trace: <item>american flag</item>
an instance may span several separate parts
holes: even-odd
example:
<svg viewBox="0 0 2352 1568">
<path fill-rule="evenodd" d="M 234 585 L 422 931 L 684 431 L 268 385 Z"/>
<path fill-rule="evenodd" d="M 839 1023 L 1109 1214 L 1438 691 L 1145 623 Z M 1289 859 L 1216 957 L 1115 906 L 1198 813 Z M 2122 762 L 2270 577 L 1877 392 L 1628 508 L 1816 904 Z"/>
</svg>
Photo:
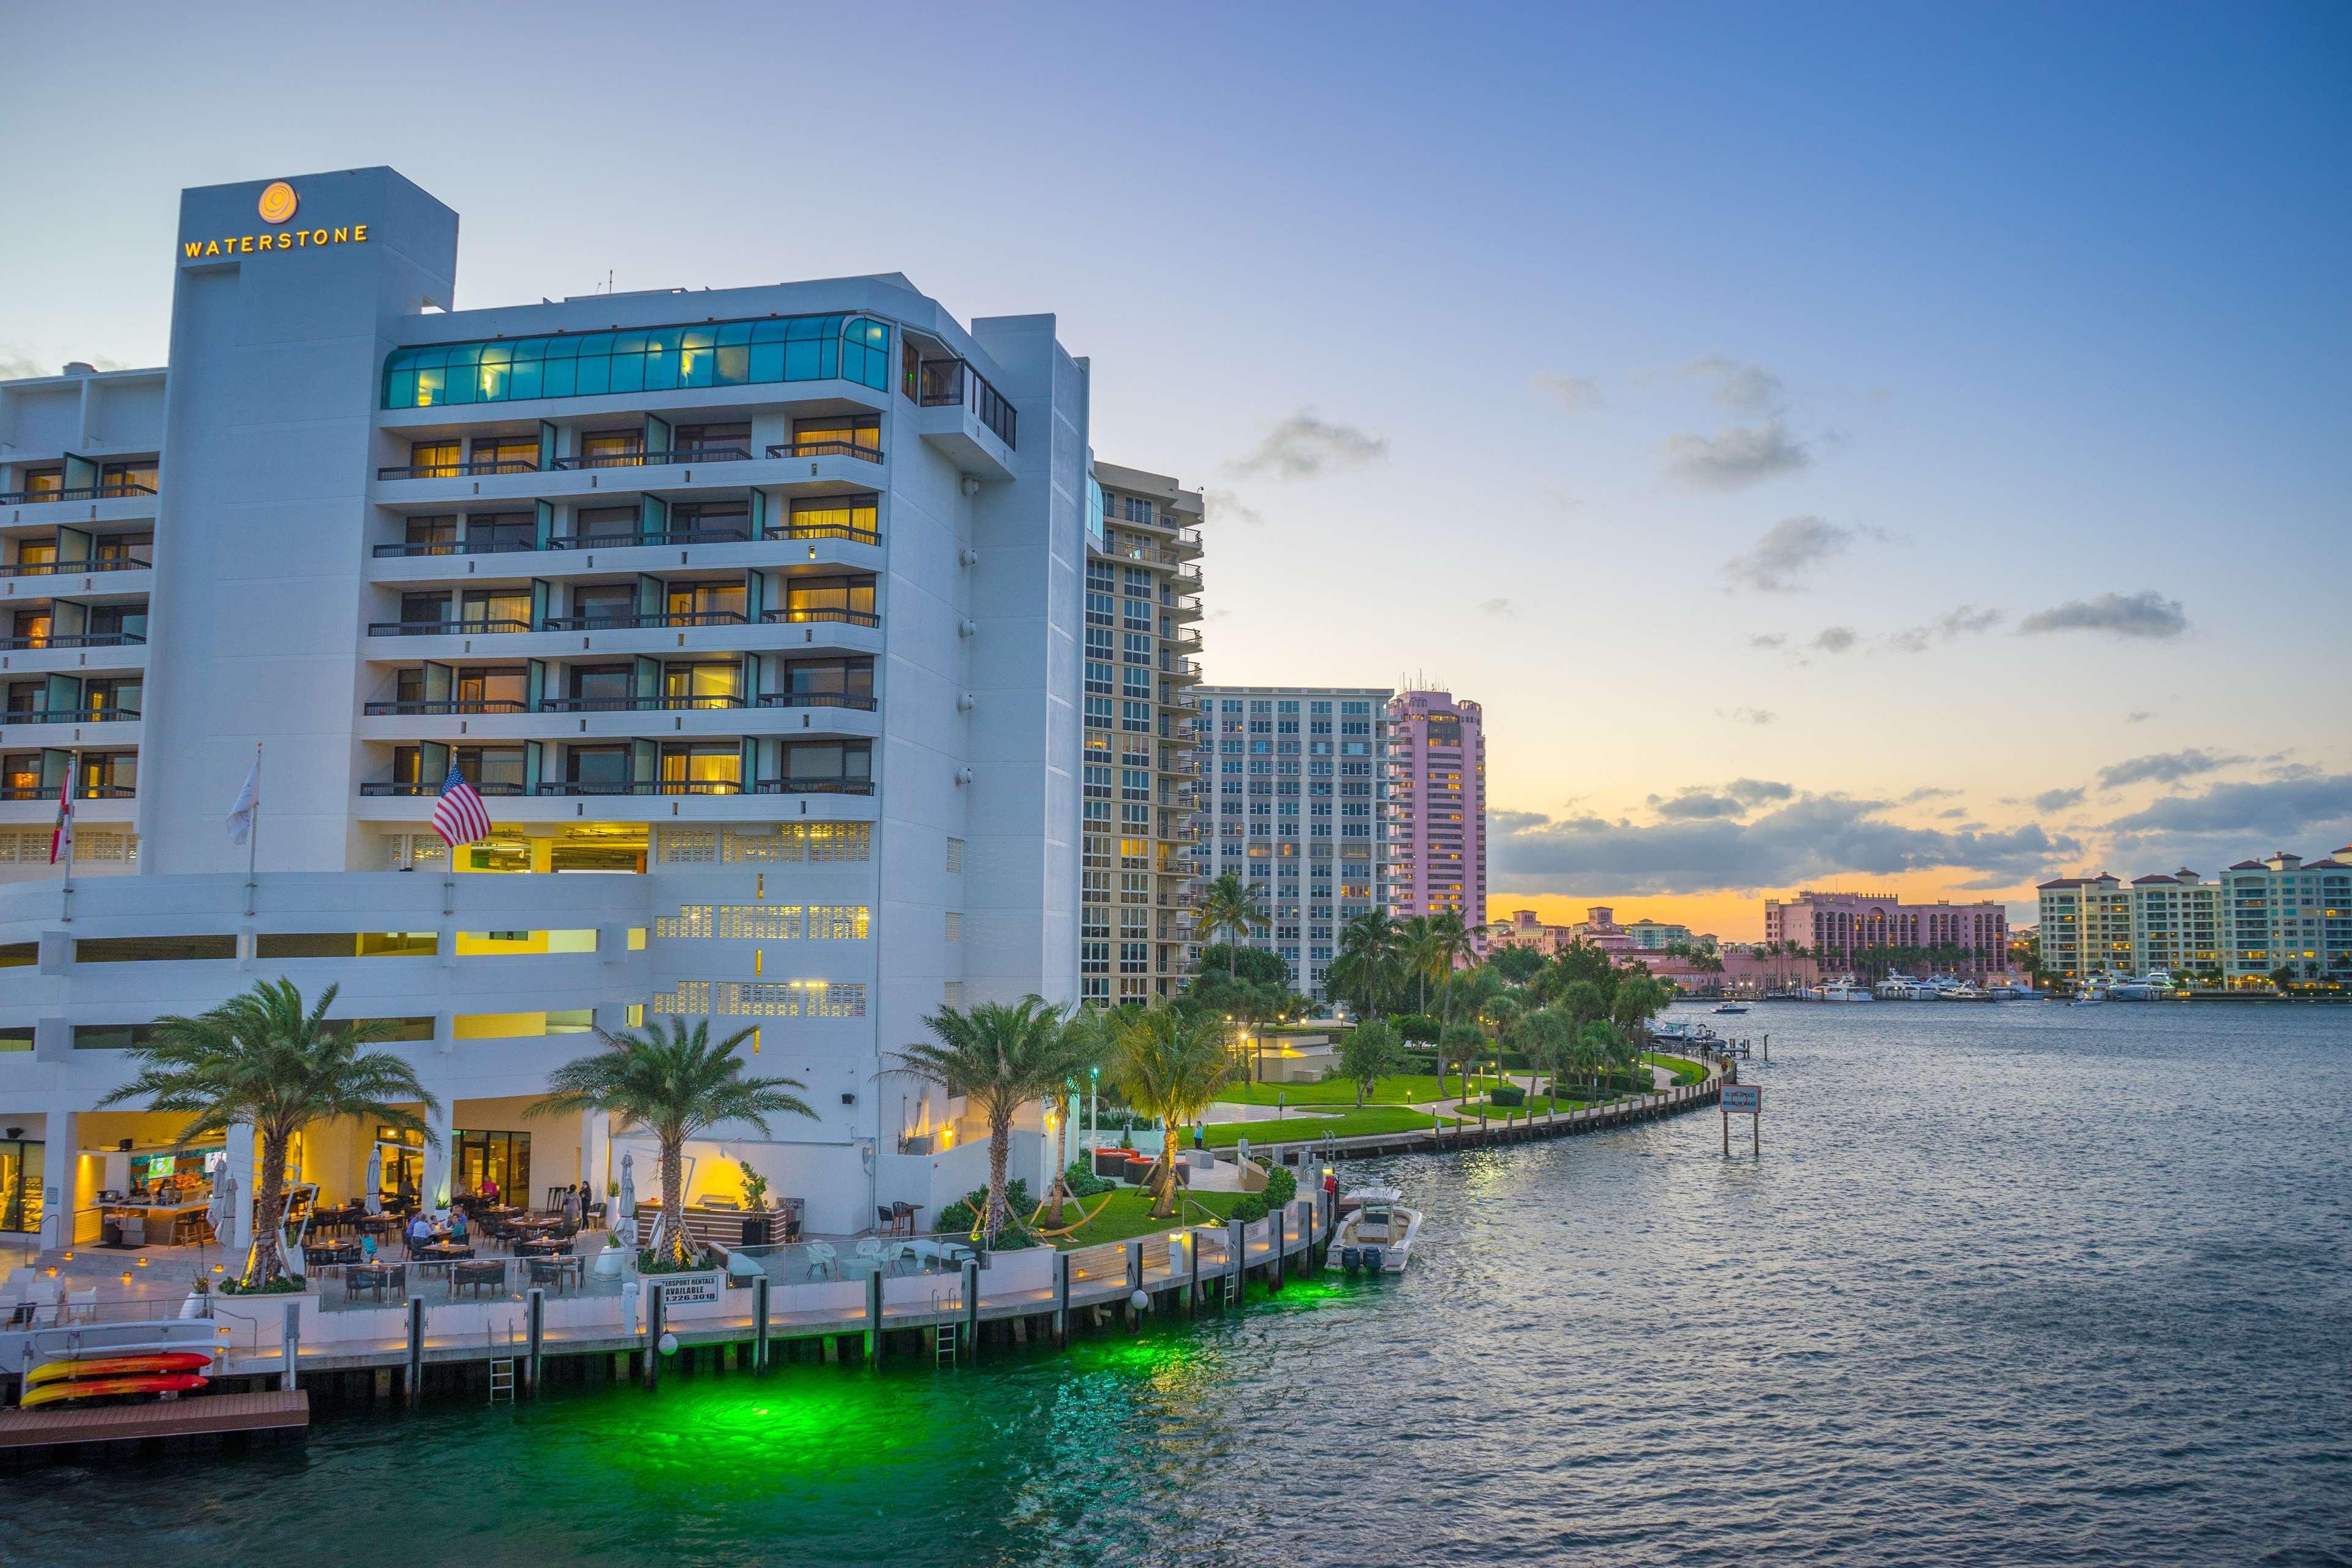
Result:
<svg viewBox="0 0 2352 1568">
<path fill-rule="evenodd" d="M 479 842 L 489 837 L 492 825 L 479 795 L 466 780 L 455 763 L 444 783 L 431 817 L 432 827 L 453 848 Z"/>
</svg>

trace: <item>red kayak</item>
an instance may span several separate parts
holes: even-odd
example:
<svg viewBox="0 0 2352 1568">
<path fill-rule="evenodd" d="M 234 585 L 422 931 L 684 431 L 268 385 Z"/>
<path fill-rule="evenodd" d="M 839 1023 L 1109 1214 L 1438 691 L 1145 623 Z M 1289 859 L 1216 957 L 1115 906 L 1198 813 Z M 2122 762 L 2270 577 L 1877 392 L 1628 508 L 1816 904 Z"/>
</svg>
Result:
<svg viewBox="0 0 2352 1568">
<path fill-rule="evenodd" d="M 25 1381 L 28 1388 L 72 1379 L 114 1378 L 133 1375 L 190 1373 L 208 1370 L 213 1359 L 209 1353 L 190 1352 L 154 1352 L 46 1363 L 30 1373 Z"/>
<path fill-rule="evenodd" d="M 113 1395 L 138 1394 L 178 1394 L 204 1387 L 209 1382 L 205 1377 L 188 1373 L 78 1380 L 56 1383 L 26 1390 L 20 1402 L 21 1408 L 31 1408 L 50 1404 Z"/>
</svg>

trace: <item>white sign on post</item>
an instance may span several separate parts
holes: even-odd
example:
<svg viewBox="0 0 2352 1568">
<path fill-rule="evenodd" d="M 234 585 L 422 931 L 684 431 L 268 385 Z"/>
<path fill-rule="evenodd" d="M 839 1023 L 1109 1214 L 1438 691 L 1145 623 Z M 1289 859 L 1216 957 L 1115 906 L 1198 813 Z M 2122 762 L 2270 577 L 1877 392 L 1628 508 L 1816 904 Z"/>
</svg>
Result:
<svg viewBox="0 0 2352 1568">
<path fill-rule="evenodd" d="M 1721 1092 L 1720 1108 L 1726 1113 L 1741 1112 L 1761 1114 L 1762 1086 L 1755 1084 L 1731 1084 L 1724 1087 Z"/>
</svg>

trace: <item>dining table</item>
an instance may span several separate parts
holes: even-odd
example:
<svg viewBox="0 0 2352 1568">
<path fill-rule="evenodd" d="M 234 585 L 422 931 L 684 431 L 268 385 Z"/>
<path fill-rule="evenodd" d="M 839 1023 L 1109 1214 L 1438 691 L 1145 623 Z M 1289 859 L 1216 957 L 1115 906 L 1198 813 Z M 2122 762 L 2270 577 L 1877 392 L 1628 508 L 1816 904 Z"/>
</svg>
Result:
<svg viewBox="0 0 2352 1568">
<path fill-rule="evenodd" d="M 355 1265 L 345 1271 L 346 1299 L 354 1299 L 362 1291 L 371 1291 L 376 1300 L 383 1301 L 394 1276 L 394 1267 L 383 1263 Z"/>
</svg>

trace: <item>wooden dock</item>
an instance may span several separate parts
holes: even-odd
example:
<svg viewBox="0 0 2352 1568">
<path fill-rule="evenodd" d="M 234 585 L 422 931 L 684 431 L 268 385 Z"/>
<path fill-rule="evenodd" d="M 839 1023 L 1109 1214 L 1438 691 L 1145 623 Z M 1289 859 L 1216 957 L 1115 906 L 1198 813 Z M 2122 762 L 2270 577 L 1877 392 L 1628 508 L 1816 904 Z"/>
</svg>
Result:
<svg viewBox="0 0 2352 1568">
<path fill-rule="evenodd" d="M 153 1440 L 176 1446 L 181 1440 L 239 1437 L 267 1441 L 298 1441 L 307 1435 L 310 1415 L 307 1392 L 273 1390 L 265 1392 L 196 1394 L 173 1400 L 79 1409 L 0 1410 L 0 1466 L 12 1467 L 46 1458 L 55 1450 L 98 1445 L 118 1453 L 115 1445 L 139 1446 Z"/>
</svg>

